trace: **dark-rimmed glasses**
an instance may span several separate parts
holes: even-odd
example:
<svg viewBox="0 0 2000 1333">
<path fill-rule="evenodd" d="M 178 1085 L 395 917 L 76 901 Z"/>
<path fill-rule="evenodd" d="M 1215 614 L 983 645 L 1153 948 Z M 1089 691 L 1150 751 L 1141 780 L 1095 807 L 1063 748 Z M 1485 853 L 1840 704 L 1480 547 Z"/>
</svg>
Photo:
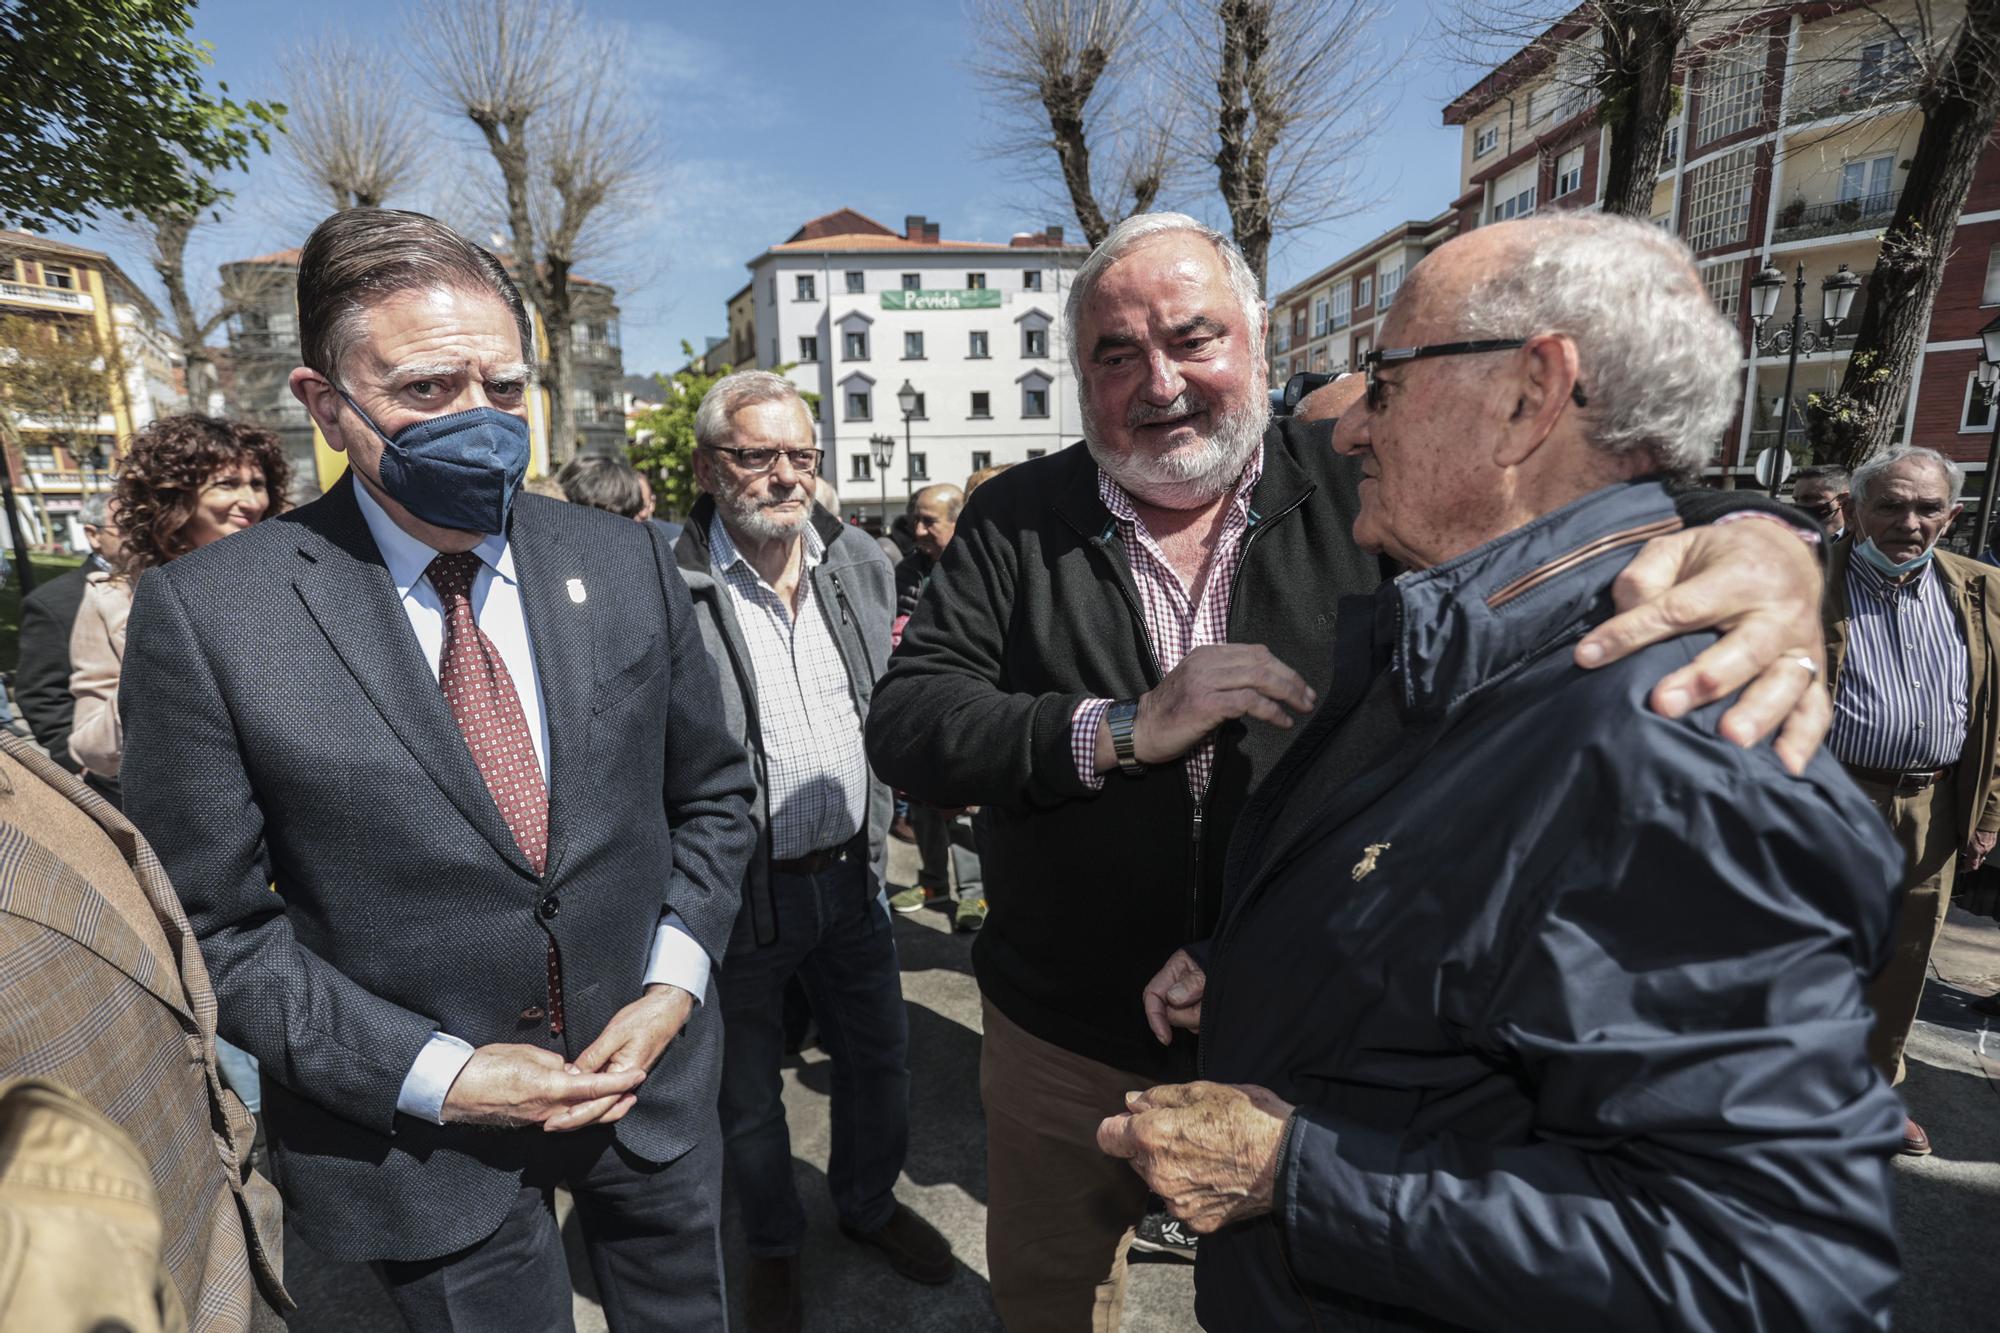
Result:
<svg viewBox="0 0 2000 1333">
<path fill-rule="evenodd" d="M 1367 378 L 1365 401 L 1370 413 L 1381 413 L 1386 401 L 1386 382 L 1379 379 L 1378 370 L 1385 364 L 1396 365 L 1427 358 L 1486 353 L 1523 348 L 1529 340 L 1523 339 L 1485 339 L 1403 348 L 1383 348 L 1371 350 L 1361 359 Z M 1588 401 L 1580 383 L 1572 386 L 1571 397 L 1578 407 L 1587 407 Z"/>
<path fill-rule="evenodd" d="M 750 449 L 713 445 L 707 446 L 712 452 L 729 455 L 741 470 L 755 475 L 770 472 L 781 455 L 788 461 L 794 471 L 802 475 L 817 473 L 824 451 L 818 449 L 779 450 L 750 448 Z"/>
</svg>

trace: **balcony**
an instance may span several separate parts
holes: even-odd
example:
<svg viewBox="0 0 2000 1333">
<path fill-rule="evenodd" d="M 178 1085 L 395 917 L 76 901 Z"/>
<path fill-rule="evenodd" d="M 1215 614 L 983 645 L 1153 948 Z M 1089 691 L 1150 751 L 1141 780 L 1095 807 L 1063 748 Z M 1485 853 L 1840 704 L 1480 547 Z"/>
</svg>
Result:
<svg viewBox="0 0 2000 1333">
<path fill-rule="evenodd" d="M 88 294 L 77 290 L 0 280 L 0 302 L 75 313 L 94 311 L 94 299 Z"/>
<path fill-rule="evenodd" d="M 1914 60 L 1865 70 L 1854 64 L 1842 64 L 1829 73 L 1802 82 L 1795 88 L 1785 115 L 1788 126 L 1912 101 L 1921 78 Z"/>
<path fill-rule="evenodd" d="M 616 344 L 605 342 L 593 342 L 580 340 L 572 344 L 572 360 L 578 363 L 601 364 L 615 364 L 619 362 L 622 349 Z"/>
<path fill-rule="evenodd" d="M 1773 234 L 1774 240 L 1782 242 L 1866 230 L 1884 224 L 1893 216 L 1900 191 L 1885 191 L 1876 194 L 1807 206 L 1796 200 L 1779 209 Z"/>
</svg>

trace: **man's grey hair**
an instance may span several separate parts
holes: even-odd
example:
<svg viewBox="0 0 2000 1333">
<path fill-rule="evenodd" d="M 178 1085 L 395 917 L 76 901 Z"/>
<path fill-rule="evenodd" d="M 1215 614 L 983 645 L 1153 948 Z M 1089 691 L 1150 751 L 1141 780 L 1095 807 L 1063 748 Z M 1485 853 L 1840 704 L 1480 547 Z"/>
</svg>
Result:
<svg viewBox="0 0 2000 1333">
<path fill-rule="evenodd" d="M 1965 474 L 1960 466 L 1938 451 L 1923 447 L 1896 447 L 1884 451 L 1856 468 L 1852 474 L 1850 485 L 1852 502 L 1858 507 L 1865 504 L 1869 488 L 1890 470 L 1900 464 L 1912 460 L 1925 462 L 1940 470 L 1948 484 L 1948 504 L 1958 504 L 1962 494 Z"/>
<path fill-rule="evenodd" d="M 741 409 L 765 402 L 780 401 L 795 402 L 810 424 L 812 415 L 798 387 L 785 376 L 762 370 L 743 370 L 724 376 L 708 389 L 696 411 L 695 434 L 698 447 L 709 448 L 729 445 L 733 437 L 732 417 Z"/>
<path fill-rule="evenodd" d="M 1591 445 L 1612 455 L 1645 454 L 1659 470 L 1680 475 L 1696 472 L 1711 458 L 1739 400 L 1741 343 L 1734 327 L 1715 308 L 1683 243 L 1648 222 L 1600 212 L 1566 212 L 1510 224 L 1523 230 L 1520 245 L 1466 291 L 1452 340 L 1525 338 L 1550 332 L 1568 335 L 1577 345 L 1581 388 L 1589 401 L 1581 416 Z M 1422 264 L 1411 275 L 1422 286 Z"/>
<path fill-rule="evenodd" d="M 1254 360 L 1264 360 L 1263 332 L 1265 307 L 1258 279 L 1233 243 L 1227 237 L 1190 216 L 1174 212 L 1155 212 L 1130 216 L 1114 226 L 1075 274 L 1064 310 L 1063 329 L 1072 368 L 1081 381 L 1084 352 L 1077 337 L 1080 318 L 1104 274 L 1114 262 L 1147 239 L 1173 232 L 1192 232 L 1215 247 L 1231 291 L 1241 306 Z"/>
<path fill-rule="evenodd" d="M 79 519 L 82 526 L 102 530 L 107 527 L 108 519 L 109 493 L 105 492 L 92 493 L 85 499 L 79 512 Z"/>
</svg>

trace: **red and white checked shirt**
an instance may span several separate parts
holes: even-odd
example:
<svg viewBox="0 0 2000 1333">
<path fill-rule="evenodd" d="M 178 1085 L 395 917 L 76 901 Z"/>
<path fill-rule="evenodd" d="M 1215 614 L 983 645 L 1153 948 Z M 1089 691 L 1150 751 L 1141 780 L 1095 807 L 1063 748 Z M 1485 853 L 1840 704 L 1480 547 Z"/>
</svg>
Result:
<svg viewBox="0 0 2000 1333">
<path fill-rule="evenodd" d="M 1147 636 L 1162 675 L 1171 672 L 1194 647 L 1226 642 L 1230 600 L 1251 518 L 1250 498 L 1262 473 L 1263 448 L 1260 442 L 1236 486 L 1225 513 L 1222 531 L 1198 585 L 1200 597 L 1194 598 L 1140 518 L 1128 494 L 1100 469 L 1098 475 L 1099 495 L 1114 520 L 1126 550 L 1142 608 Z M 1092 699 L 1079 704 L 1072 717 L 1072 756 L 1081 780 L 1094 790 L 1106 781 L 1095 769 L 1098 725 L 1114 700 Z M 1185 756 L 1189 789 L 1198 804 L 1204 796 L 1214 767 L 1215 742 L 1206 738 Z"/>
</svg>

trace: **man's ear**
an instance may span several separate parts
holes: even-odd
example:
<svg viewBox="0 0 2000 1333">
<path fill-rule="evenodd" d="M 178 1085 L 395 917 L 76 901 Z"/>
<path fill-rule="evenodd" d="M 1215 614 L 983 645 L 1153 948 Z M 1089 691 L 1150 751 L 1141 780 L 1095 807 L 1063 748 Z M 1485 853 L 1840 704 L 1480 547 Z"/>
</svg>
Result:
<svg viewBox="0 0 2000 1333">
<path fill-rule="evenodd" d="M 288 386 L 292 394 L 307 410 L 319 428 L 329 447 L 337 452 L 346 452 L 340 421 L 341 399 L 329 380 L 318 372 L 306 367 L 296 367 L 288 376 Z"/>
<path fill-rule="evenodd" d="M 1574 340 L 1560 334 L 1540 334 L 1530 338 L 1515 356 L 1519 371 L 1515 385 L 1516 399 L 1506 427 L 1495 449 L 1495 462 L 1502 466 L 1517 466 L 1533 455 L 1555 431 L 1565 411 L 1574 406 L 1571 395 L 1580 377 L 1580 364 Z"/>
</svg>

